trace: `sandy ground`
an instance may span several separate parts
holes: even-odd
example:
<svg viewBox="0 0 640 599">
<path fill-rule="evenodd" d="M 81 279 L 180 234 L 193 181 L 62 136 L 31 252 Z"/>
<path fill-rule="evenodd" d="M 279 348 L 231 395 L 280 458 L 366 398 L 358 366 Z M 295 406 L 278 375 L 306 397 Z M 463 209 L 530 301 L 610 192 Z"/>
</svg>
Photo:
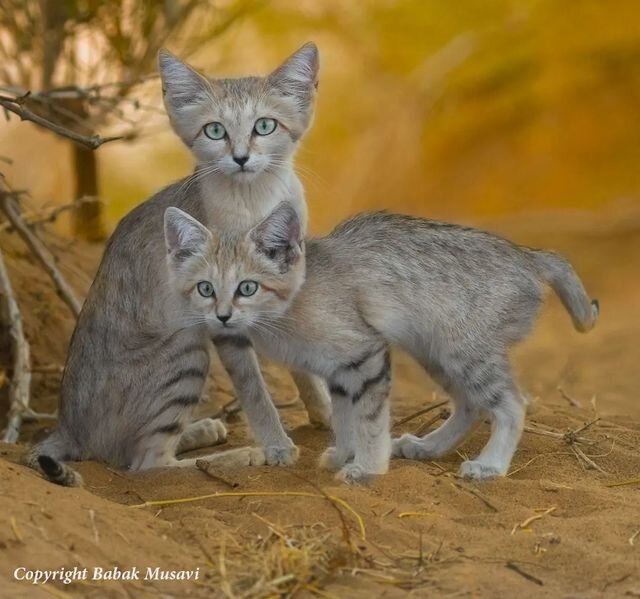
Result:
<svg viewBox="0 0 640 599">
<path fill-rule="evenodd" d="M 133 476 L 91 462 L 79 465 L 87 487 L 71 490 L 54 486 L 17 463 L 25 446 L 0 445 L 0 597 L 141 597 L 168 596 L 471 597 L 640 597 L 640 310 L 640 225 L 629 219 L 613 228 L 600 222 L 569 231 L 552 218 L 553 230 L 534 234 L 526 222 L 497 227 L 519 241 L 562 250 L 575 264 L 592 294 L 601 300 L 602 318 L 596 330 L 585 336 L 575 333 L 556 298 L 550 298 L 532 337 L 515 352 L 514 361 L 522 387 L 531 399 L 527 427 L 508 478 L 474 485 L 452 476 L 464 456 L 476 453 L 489 436 L 486 423 L 453 455 L 434 464 L 395 460 L 388 474 L 365 487 L 347 488 L 316 467 L 317 458 L 330 439 L 329 433 L 310 428 L 286 373 L 270 364 L 265 367 L 266 378 L 286 424 L 302 452 L 298 465 L 289 469 L 258 467 L 211 477 L 200 471 L 160 471 Z M 35 365 L 62 364 L 72 324 L 59 300 L 51 295 L 45 276 L 32 264 L 16 242 L 9 264 L 25 310 Z M 35 587 L 13 579 L 15 567 L 48 569 L 79 567 L 161 568 L 173 570 L 201 569 L 197 582 L 145 580 L 126 582 L 89 581 Z M 408 357 L 395 354 L 393 415 L 396 422 L 445 397 Z M 85 290 L 100 253 L 98 248 L 70 252 L 57 244 L 70 278 L 78 290 Z M 60 375 L 35 374 L 33 406 L 38 410 L 53 410 Z M 227 378 L 218 372 L 201 413 L 211 415 L 234 399 Z M 228 448 L 250 442 L 241 415 L 231 415 Z M 433 427 L 439 408 L 395 427 L 397 433 Z M 227 494 L 176 504 L 131 507 L 148 501 L 198 497 L 216 493 Z M 25 443 L 40 433 L 46 422 L 25 425 Z"/>
</svg>

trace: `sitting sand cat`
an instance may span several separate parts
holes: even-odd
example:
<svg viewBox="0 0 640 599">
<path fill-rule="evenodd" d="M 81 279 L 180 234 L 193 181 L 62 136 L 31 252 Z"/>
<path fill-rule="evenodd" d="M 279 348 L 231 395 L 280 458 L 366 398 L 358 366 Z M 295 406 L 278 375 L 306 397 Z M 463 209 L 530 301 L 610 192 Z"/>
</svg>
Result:
<svg viewBox="0 0 640 599">
<path fill-rule="evenodd" d="M 113 233 L 73 334 L 62 384 L 60 415 L 56 430 L 33 450 L 27 460 L 57 482 L 72 484 L 79 482 L 72 470 L 58 463 L 62 460 L 97 459 L 116 466 L 136 470 L 160 466 L 191 465 L 194 460 L 176 460 L 175 453 L 215 444 L 227 435 L 222 422 L 210 419 L 190 423 L 194 408 L 198 404 L 209 367 L 210 336 L 198 317 L 177 311 L 174 299 L 166 293 L 168 280 L 162 224 L 165 208 L 175 204 L 201 221 L 228 231 L 244 231 L 264 218 L 281 200 L 287 199 L 305 227 L 307 212 L 302 185 L 292 169 L 292 157 L 312 118 L 318 74 L 318 54 L 315 45 L 307 43 L 269 76 L 209 80 L 165 51 L 159 55 L 165 103 L 174 129 L 199 162 L 193 176 L 166 188 L 125 216 Z M 297 458 L 297 450 L 285 432 L 263 381 L 254 352 L 248 345 L 220 342 L 217 347 L 268 464 L 290 464 Z M 330 409 L 328 391 L 301 375 L 297 379 L 311 419 L 328 424 Z"/>
<path fill-rule="evenodd" d="M 508 349 L 528 333 L 542 300 L 545 282 L 557 292 L 580 332 L 593 328 L 598 314 L 598 302 L 590 300 L 574 270 L 564 258 L 552 252 L 526 248 L 481 231 L 413 217 L 382 213 L 364 214 L 343 222 L 329 236 L 304 243 L 299 218 L 291 206 L 283 202 L 267 218 L 241 237 L 209 229 L 176 208 L 168 208 L 164 217 L 173 287 L 181 294 L 184 309 L 201 315 L 209 324 L 216 339 L 245 344 L 247 331 L 258 352 L 326 378 L 332 396 L 335 445 L 324 453 L 323 465 L 339 470 L 339 478 L 352 482 L 387 471 L 390 454 L 411 458 L 435 458 L 456 448 L 484 412 L 492 419 L 492 436 L 478 457 L 461 464 L 460 475 L 481 480 L 506 473 L 522 432 L 526 404 L 514 383 L 508 356 Z M 422 438 L 405 435 L 391 443 L 389 422 L 390 344 L 398 345 L 412 355 L 453 398 L 454 414 L 438 429 Z"/>
</svg>

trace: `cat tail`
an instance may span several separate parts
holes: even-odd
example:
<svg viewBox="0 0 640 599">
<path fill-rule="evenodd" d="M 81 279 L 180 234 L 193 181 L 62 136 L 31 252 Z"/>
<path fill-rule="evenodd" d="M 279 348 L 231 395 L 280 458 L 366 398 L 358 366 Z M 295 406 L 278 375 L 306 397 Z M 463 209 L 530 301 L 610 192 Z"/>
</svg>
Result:
<svg viewBox="0 0 640 599">
<path fill-rule="evenodd" d="M 32 448 L 32 449 L 26 457 L 25 461 L 28 466 L 42 473 L 46 479 L 52 482 L 63 486 L 76 487 L 83 486 L 83 480 L 80 474 L 68 465 L 64 463 L 64 460 L 69 458 L 71 452 L 69 445 L 61 435 L 55 430 L 50 436 Z"/>
<path fill-rule="evenodd" d="M 597 299 L 591 299 L 587 293 L 580 279 L 571 265 L 563 256 L 551 251 L 536 250 L 533 254 L 544 279 L 552 288 L 559 297 L 565 308 L 571 317 L 575 328 L 581 332 L 587 332 L 595 326 L 599 313 L 599 303 Z"/>
</svg>

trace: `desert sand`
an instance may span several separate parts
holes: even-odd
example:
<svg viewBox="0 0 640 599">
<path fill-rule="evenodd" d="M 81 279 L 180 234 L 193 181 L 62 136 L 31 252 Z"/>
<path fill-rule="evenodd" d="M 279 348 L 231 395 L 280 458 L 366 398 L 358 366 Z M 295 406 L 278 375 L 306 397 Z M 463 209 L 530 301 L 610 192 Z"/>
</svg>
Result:
<svg viewBox="0 0 640 599">
<path fill-rule="evenodd" d="M 20 446 L 0 445 L 0 595 L 7 597 L 272 597 L 276 596 L 323 597 L 640 597 L 640 241 L 640 220 L 623 218 L 614 224 L 595 221 L 569 227 L 554 216 L 535 223 L 524 221 L 494 225 L 514 240 L 560 250 L 573 262 L 592 295 L 601 301 L 601 319 L 594 332 L 578 335 L 557 299 L 551 295 L 532 335 L 514 354 L 514 364 L 523 390 L 530 398 L 526 431 L 507 478 L 475 484 L 454 478 L 459 462 L 478 451 L 488 437 L 488 424 L 483 423 L 457 453 L 436 462 L 393 461 L 389 473 L 364 487 L 347 487 L 317 468 L 317 459 L 330 440 L 330 433 L 311 429 L 286 371 L 266 363 L 265 376 L 284 421 L 302 452 L 295 468 L 255 467 L 235 472 L 157 471 L 133 476 L 92 462 L 77 465 L 86 482 L 85 488 L 61 489 L 18 463 L 29 442 L 52 424 L 45 420 L 26 424 Z M 35 366 L 62 365 L 73 322 L 40 271 L 17 243 L 7 259 L 24 311 Z M 15 568 L 49 569 L 83 567 L 201 570 L 197 582 L 144 580 L 123 582 L 87 581 L 36 586 L 14 580 Z M 393 418 L 397 423 L 447 398 L 407 356 L 394 354 Z M 224 414 L 230 430 L 228 442 L 217 450 L 251 443 L 243 417 L 236 411 L 231 385 L 216 363 L 202 415 Z M 79 291 L 86 291 L 102 248 L 67 250 L 58 242 L 69 278 Z M 55 410 L 60 372 L 34 373 L 33 408 L 42 413 Z M 394 433 L 433 429 L 442 407 L 395 425 Z M 143 504 L 176 499 L 188 500 L 181 503 Z"/>
</svg>

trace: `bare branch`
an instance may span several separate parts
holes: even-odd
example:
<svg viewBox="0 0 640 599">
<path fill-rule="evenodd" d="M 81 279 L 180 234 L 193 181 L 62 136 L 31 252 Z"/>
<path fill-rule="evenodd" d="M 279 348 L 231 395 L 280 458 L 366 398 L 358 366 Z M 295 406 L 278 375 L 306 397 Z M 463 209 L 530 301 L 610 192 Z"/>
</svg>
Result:
<svg viewBox="0 0 640 599">
<path fill-rule="evenodd" d="M 40 210 L 21 214 L 24 224 L 30 227 L 35 227 L 47 224 L 52 223 L 63 213 L 77 209 L 81 205 L 86 204 L 100 202 L 100 199 L 94 196 L 84 196 L 77 199 L 72 202 Z M 13 228 L 10 222 L 0 224 L 0 232 L 7 230 L 8 232 Z"/>
<path fill-rule="evenodd" d="M 24 414 L 29 411 L 31 374 L 30 367 L 30 349 L 24 333 L 20 311 L 12 288 L 2 253 L 0 250 L 0 300 L 2 304 L 0 323 L 8 329 L 13 360 L 13 367 L 12 378 L 9 389 L 9 401 L 10 405 L 7 426 L 2 435 L 2 440 L 7 443 L 17 443 Z"/>
<path fill-rule="evenodd" d="M 21 120 L 25 120 L 30 121 L 61 136 L 71 140 L 81 145 L 91 149 L 96 149 L 102 145 L 109 142 L 124 139 L 125 136 L 102 137 L 98 135 L 85 136 L 77 133 L 61 125 L 51 121 L 23 107 L 23 101 L 27 96 L 22 96 L 14 98 L 6 96 L 0 96 L 0 106 L 6 110 L 19 116 Z"/>
<path fill-rule="evenodd" d="M 36 237 L 22 219 L 17 208 L 13 195 L 1 179 L 0 182 L 0 207 L 7 217 L 12 226 L 17 232 L 31 251 L 36 257 L 52 280 L 59 296 L 68 306 L 77 319 L 81 309 L 81 304 L 55 265 L 42 241 Z"/>
</svg>

